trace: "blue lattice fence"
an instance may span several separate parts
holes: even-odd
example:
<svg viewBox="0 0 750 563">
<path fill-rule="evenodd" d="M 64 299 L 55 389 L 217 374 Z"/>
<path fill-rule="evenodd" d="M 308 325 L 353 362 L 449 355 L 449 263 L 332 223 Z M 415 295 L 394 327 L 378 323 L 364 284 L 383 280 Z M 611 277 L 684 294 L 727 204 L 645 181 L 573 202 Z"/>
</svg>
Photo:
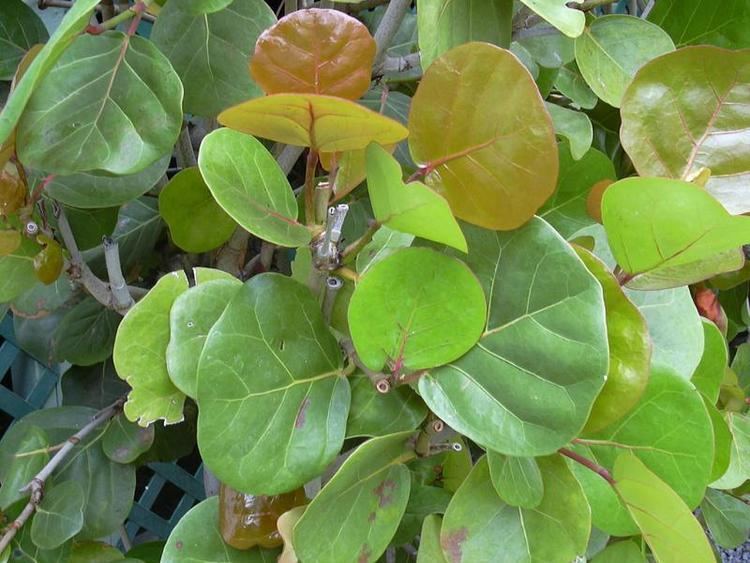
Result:
<svg viewBox="0 0 750 563">
<path fill-rule="evenodd" d="M 205 498 L 201 465 L 193 472 L 177 463 L 151 463 L 138 469 L 138 481 L 145 484 L 137 490 L 135 501 L 125 527 L 129 537 L 133 538 L 144 532 L 150 536 L 165 539 L 180 518 L 197 502 Z M 47 366 L 23 352 L 17 345 L 14 335 L 12 317 L 8 314 L 0 323 L 0 412 L 13 421 L 35 410 L 59 404 L 58 396 L 60 375 L 57 369 Z M 0 435 L 6 429 L 0 426 Z"/>
</svg>

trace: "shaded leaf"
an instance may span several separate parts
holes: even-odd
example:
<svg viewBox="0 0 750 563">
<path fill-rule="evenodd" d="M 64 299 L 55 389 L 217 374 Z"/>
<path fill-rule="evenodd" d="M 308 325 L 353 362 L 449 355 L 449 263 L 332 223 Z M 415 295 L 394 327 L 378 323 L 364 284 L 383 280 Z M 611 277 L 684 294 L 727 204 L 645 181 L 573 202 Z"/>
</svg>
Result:
<svg viewBox="0 0 750 563">
<path fill-rule="evenodd" d="M 79 366 L 73 366 L 63 374 L 61 386 L 62 386 L 63 404 L 67 406 L 84 406 L 101 409 L 111 404 L 117 399 L 126 394 L 130 387 L 118 377 L 111 360 L 87 367 Z"/>
<path fill-rule="evenodd" d="M 540 504 L 544 495 L 544 487 L 541 473 L 536 458 L 527 458 L 507 456 L 489 450 L 486 455 L 492 482 L 495 491 L 502 501 L 509 505 L 524 508 L 534 508 Z"/>
<path fill-rule="evenodd" d="M 574 104 L 583 109 L 593 109 L 596 105 L 598 101 L 598 97 L 589 87 L 581 75 L 579 70 L 576 64 L 572 63 L 566 66 L 561 66 L 555 79 L 554 86 L 559 92 L 571 100 Z"/>
<path fill-rule="evenodd" d="M 733 413 L 731 412 L 726 414 L 727 423 L 733 438 L 731 446 L 729 467 L 722 477 L 710 484 L 713 488 L 722 489 L 732 489 L 740 486 L 748 479 L 750 479 L 750 417 L 740 413 Z"/>
<path fill-rule="evenodd" d="M 19 123 L 16 140 L 19 158 L 25 165 L 57 174 L 71 174 L 84 171 L 102 170 L 116 174 L 132 174 L 142 170 L 170 152 L 182 124 L 182 85 L 167 59 L 147 39 L 109 30 L 101 35 L 84 35 L 77 38 L 35 90 Z"/>
<path fill-rule="evenodd" d="M 729 467 L 731 457 L 732 435 L 726 422 L 721 412 L 703 395 L 704 404 L 711 420 L 714 439 L 714 450 L 713 463 L 710 478 L 712 482 L 717 480 L 725 474 Z"/>
<path fill-rule="evenodd" d="M 653 22 L 669 33 L 678 47 L 690 44 L 712 44 L 729 47 L 745 47 L 748 45 L 726 45 L 727 39 L 731 40 L 737 30 L 747 25 L 748 6 L 741 0 L 726 0 L 720 4 L 709 0 L 660 0 L 649 13 L 648 20 Z"/>
<path fill-rule="evenodd" d="M 65 314 L 56 331 L 56 349 L 58 357 L 77 365 L 88 366 L 102 362 L 111 355 L 118 326 L 121 318 L 119 314 L 105 307 L 91 297 L 87 297 Z"/>
<path fill-rule="evenodd" d="M 409 145 L 414 161 L 428 173 L 425 181 L 447 199 L 457 217 L 490 229 L 514 229 L 527 222 L 553 192 L 557 175 L 556 145 L 550 116 L 545 109 L 537 88 L 525 67 L 508 51 L 484 43 L 468 43 L 452 49 L 434 62 L 425 73 L 414 96 L 409 117 Z M 498 90 L 506 93 L 500 100 L 495 96 Z M 537 166 L 543 160 L 546 166 Z"/>
<path fill-rule="evenodd" d="M 750 507 L 741 500 L 713 489 L 709 488 L 701 505 L 701 510 L 711 534 L 718 544 L 727 549 L 735 548 L 745 543 L 750 533 Z"/>
<path fill-rule="evenodd" d="M 362 275 L 368 271 L 371 266 L 389 256 L 400 249 L 410 247 L 415 237 L 386 227 L 380 227 L 373 236 L 372 240 L 357 254 L 356 265 L 358 273 Z"/>
<path fill-rule="evenodd" d="M 74 536 L 83 528 L 84 516 L 83 510 L 85 499 L 81 485 L 74 481 L 64 481 L 57 483 L 45 492 L 43 499 L 37 508 L 31 526 L 31 538 L 35 545 L 42 549 L 49 550 L 55 549 Z"/>
<path fill-rule="evenodd" d="M 586 114 L 572 109 L 564 108 L 553 103 L 545 102 L 545 105 L 553 121 L 557 135 L 568 139 L 571 153 L 574 160 L 579 160 L 590 150 L 593 137 L 593 127 L 589 118 Z"/>
<path fill-rule="evenodd" d="M 45 449 L 50 445 L 46 434 L 43 429 L 35 426 L 29 426 L 25 435 L 20 438 L 18 443 L 14 449 L 13 455 L 6 458 L 7 462 L 0 470 L 0 481 L 2 485 L 0 489 L 0 510 L 5 510 L 19 500 L 26 498 L 27 494 L 20 492 L 46 464 L 49 459 L 49 454 Z"/>
<path fill-rule="evenodd" d="M 26 237 L 22 237 L 21 244 L 13 253 L 0 257 L 0 303 L 9 302 L 22 294 L 37 282 L 37 278 L 34 266 L 34 257 L 39 252 L 40 247 L 37 243 Z"/>
<path fill-rule="evenodd" d="M 592 563 L 646 563 L 646 559 L 638 543 L 632 540 L 624 540 L 608 545 L 603 551 L 593 558 Z"/>
<path fill-rule="evenodd" d="M 127 420 L 124 415 L 118 415 L 112 420 L 102 438 L 102 448 L 107 457 L 116 463 L 130 463 L 136 460 L 139 456 L 150 448 L 154 442 L 155 430 L 153 425 L 143 428 Z"/>
<path fill-rule="evenodd" d="M 419 550 L 417 556 L 417 563 L 447 563 L 442 551 L 440 543 L 440 531 L 442 523 L 442 519 L 438 514 L 433 514 L 426 517 L 423 522 L 420 535 Z"/>
<path fill-rule="evenodd" d="M 37 319 L 46 316 L 66 304 L 74 295 L 74 286 L 72 281 L 68 275 L 63 273 L 56 282 L 50 285 L 41 284 L 41 283 L 36 284 L 13 301 L 13 315 L 26 318 Z"/>
<path fill-rule="evenodd" d="M 718 399 L 720 387 L 728 362 L 728 353 L 726 341 L 715 324 L 705 319 L 701 319 L 704 332 L 704 348 L 701 360 L 692 376 L 691 381 L 695 386 L 707 399 L 709 403 L 715 404 Z"/>
<path fill-rule="evenodd" d="M 565 0 L 520 0 L 524 4 L 562 32 L 569 37 L 577 37 L 583 32 L 585 23 L 585 17 L 583 13 L 574 7 L 569 7 Z M 577 0 L 574 0 L 574 3 L 581 3 Z"/>
<path fill-rule="evenodd" d="M 0 8 L 0 80 L 9 80 L 13 78 L 18 65 L 26 53 L 33 45 L 46 42 L 49 36 L 44 24 L 34 11 L 21 0 L 5 0 Z"/>
</svg>

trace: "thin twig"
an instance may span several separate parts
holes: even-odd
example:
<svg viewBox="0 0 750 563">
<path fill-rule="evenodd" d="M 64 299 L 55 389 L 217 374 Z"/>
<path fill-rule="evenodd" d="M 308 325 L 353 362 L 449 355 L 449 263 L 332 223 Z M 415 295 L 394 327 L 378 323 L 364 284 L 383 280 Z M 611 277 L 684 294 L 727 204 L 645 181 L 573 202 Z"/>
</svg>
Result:
<svg viewBox="0 0 750 563">
<path fill-rule="evenodd" d="M 388 5 L 375 33 L 374 38 L 377 46 L 374 64 L 376 67 L 383 61 L 387 49 L 390 45 L 411 5 L 411 0 L 391 0 Z"/>
<path fill-rule="evenodd" d="M 7 548 L 18 531 L 28 520 L 32 516 L 43 499 L 45 484 L 47 480 L 73 449 L 77 445 L 83 441 L 87 436 L 103 423 L 109 420 L 120 412 L 125 399 L 120 397 L 116 402 L 97 413 L 90 422 L 68 439 L 65 443 L 49 461 L 21 491 L 29 493 L 29 500 L 20 515 L 6 529 L 0 540 L 0 554 Z"/>
<path fill-rule="evenodd" d="M 377 391 L 384 394 L 389 392 L 391 387 L 389 379 L 385 374 L 371 370 L 364 365 L 354 347 L 352 342 L 348 339 L 342 339 L 341 345 L 350 361 L 368 377 L 375 387 Z"/>
<path fill-rule="evenodd" d="M 606 480 L 610 485 L 615 486 L 615 480 L 607 469 L 599 465 L 593 461 L 573 451 L 566 448 L 562 448 L 557 451 L 562 455 L 569 458 L 586 467 Z"/>
</svg>

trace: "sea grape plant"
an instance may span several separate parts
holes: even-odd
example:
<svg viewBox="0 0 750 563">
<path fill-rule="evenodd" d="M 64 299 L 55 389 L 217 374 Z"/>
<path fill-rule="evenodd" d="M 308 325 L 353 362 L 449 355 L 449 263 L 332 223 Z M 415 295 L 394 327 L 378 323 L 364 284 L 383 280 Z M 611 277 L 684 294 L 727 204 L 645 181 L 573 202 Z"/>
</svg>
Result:
<svg viewBox="0 0 750 563">
<path fill-rule="evenodd" d="M 280 20 L 263 0 L 142 0 L 125 7 L 98 0 L 62 2 L 64 16 L 51 32 L 22 0 L 4 0 L 0 8 L 0 74 L 7 94 L 0 118 L 0 298 L 23 348 L 44 362 L 65 365 L 57 406 L 25 414 L 0 439 L 0 561 L 123 561 L 124 554 L 101 540 L 120 531 L 134 501 L 137 467 L 200 452 L 208 497 L 183 515 L 165 542 L 128 550 L 128 561 L 430 562 L 715 561 L 715 546 L 734 547 L 745 541 L 750 527 L 750 419 L 746 413 L 750 371 L 748 281 L 745 247 L 750 240 L 750 88 L 750 6 L 746 1 L 662 0 L 651 1 L 463 0 L 283 2 Z"/>
</svg>

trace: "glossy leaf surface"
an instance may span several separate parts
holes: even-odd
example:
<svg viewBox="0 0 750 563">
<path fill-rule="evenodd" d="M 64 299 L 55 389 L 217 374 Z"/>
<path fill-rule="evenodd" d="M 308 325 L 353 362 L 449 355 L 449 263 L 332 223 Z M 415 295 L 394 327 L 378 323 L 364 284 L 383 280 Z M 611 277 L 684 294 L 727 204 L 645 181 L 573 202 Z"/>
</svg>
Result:
<svg viewBox="0 0 750 563">
<path fill-rule="evenodd" d="M 541 473 L 536 458 L 527 458 L 506 456 L 489 450 L 486 455 L 492 483 L 498 496 L 508 505 L 524 508 L 534 508 L 540 504 L 544 495 L 544 486 Z"/>
<path fill-rule="evenodd" d="M 564 34 L 569 37 L 577 37 L 584 31 L 585 18 L 584 14 L 579 11 L 574 7 L 569 7 L 567 2 L 563 0 L 521 0 L 524 4 L 562 32 Z"/>
<path fill-rule="evenodd" d="M 453 49 L 436 60 L 424 74 L 413 100 L 409 120 L 409 145 L 414 161 L 429 172 L 425 182 L 446 197 L 456 217 L 490 229 L 514 229 L 527 222 L 553 192 L 557 176 L 556 149 L 552 124 L 535 84 L 523 65 L 508 51 L 484 43 L 468 43 Z M 499 101 L 496 95 L 499 90 L 507 93 Z M 542 167 L 537 165 L 541 160 L 547 164 Z M 521 114 L 518 107 L 526 108 Z"/>
<path fill-rule="evenodd" d="M 16 141 L 19 157 L 25 165 L 56 174 L 71 174 L 84 171 L 101 170 L 116 174 L 130 174 L 139 172 L 168 153 L 177 138 L 182 121 L 182 84 L 167 60 L 147 39 L 112 31 L 97 36 L 85 35 L 75 40 L 34 92 L 19 124 Z"/>
<path fill-rule="evenodd" d="M 201 174 L 217 203 L 238 223 L 245 229 L 270 242 L 284 246 L 297 247 L 309 243 L 310 235 L 306 228 L 297 222 L 297 204 L 286 176 L 266 148 L 256 138 L 228 129 L 219 129 L 207 135 L 202 144 L 198 162 Z"/>
<path fill-rule="evenodd" d="M 346 433 L 347 437 L 368 436 L 381 436 L 394 433 L 413 430 L 423 421 L 427 414 L 427 409 L 417 394 L 412 391 L 408 386 L 399 386 L 384 394 L 378 392 L 369 377 L 359 376 L 350 379 L 352 395 Z"/>
<path fill-rule="evenodd" d="M 484 333 L 477 346 L 457 361 L 432 371 L 419 380 L 419 390 L 429 407 L 450 426 L 475 441 L 505 455 L 534 456 L 554 452 L 579 433 L 587 418 L 593 402 L 603 385 L 608 361 L 604 305 L 600 286 L 566 242 L 544 221 L 535 219 L 521 229 L 505 234 L 466 226 L 464 230 L 469 248 L 467 263 L 480 280 L 488 303 L 488 314 Z M 558 283 L 564 273 L 565 285 Z"/>
<path fill-rule="evenodd" d="M 288 93 L 302 93 L 321 94 L 356 100 L 369 89 L 376 46 L 374 40 L 365 26 L 356 19 L 340 11 L 316 8 L 292 12 L 262 34 L 258 40 L 250 67 L 253 78 L 267 94 Z"/>
<path fill-rule="evenodd" d="M 480 337 L 486 314 L 486 306 L 482 289 L 474 275 L 462 262 L 426 248 L 410 248 L 398 251 L 370 267 L 358 283 L 349 305 L 348 318 L 353 343 L 361 360 L 369 369 L 380 371 L 387 365 L 395 372 L 431 368 L 457 359 L 471 348 Z"/>
<path fill-rule="evenodd" d="M 278 494 L 300 486 L 323 471 L 339 451 L 344 437 L 350 398 L 349 384 L 341 375 L 342 359 L 338 344 L 325 325 L 319 306 L 306 287 L 291 279 L 277 274 L 264 274 L 253 278 L 240 289 L 209 333 L 199 362 L 197 396 L 200 409 L 198 428 L 198 442 L 203 459 L 220 480 L 236 489 L 255 494 Z M 236 432 L 234 440 L 227 431 Z"/>
</svg>

